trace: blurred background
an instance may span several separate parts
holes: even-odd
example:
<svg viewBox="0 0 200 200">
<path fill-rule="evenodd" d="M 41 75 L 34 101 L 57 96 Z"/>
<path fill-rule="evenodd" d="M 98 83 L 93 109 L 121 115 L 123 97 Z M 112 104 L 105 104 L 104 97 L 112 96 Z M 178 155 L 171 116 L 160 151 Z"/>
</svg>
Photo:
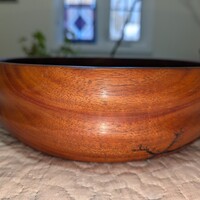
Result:
<svg viewBox="0 0 200 200">
<path fill-rule="evenodd" d="M 54 56 L 99 57 L 157 58 L 200 61 L 200 0 L 98 0 L 0 0 L 0 58 L 20 57 L 29 56 Z"/>
</svg>

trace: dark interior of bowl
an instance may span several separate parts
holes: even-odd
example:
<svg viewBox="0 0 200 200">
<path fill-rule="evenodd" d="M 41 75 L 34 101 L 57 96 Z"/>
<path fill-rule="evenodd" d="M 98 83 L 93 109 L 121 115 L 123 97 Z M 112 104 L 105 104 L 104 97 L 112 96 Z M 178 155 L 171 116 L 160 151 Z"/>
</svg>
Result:
<svg viewBox="0 0 200 200">
<path fill-rule="evenodd" d="M 151 59 L 126 59 L 106 58 L 20 58 L 18 59 L 13 59 L 5 60 L 4 62 L 20 64 L 50 65 L 54 66 L 56 65 L 69 66 L 73 66 L 92 67 L 199 67 L 200 63 L 196 62 L 184 61 L 171 60 Z"/>
</svg>

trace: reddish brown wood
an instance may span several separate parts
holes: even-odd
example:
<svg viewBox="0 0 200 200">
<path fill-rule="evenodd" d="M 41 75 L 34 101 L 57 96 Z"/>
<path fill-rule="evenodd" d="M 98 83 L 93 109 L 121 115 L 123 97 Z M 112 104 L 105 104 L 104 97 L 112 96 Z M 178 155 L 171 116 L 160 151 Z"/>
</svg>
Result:
<svg viewBox="0 0 200 200">
<path fill-rule="evenodd" d="M 200 134 L 200 68 L 191 67 L 187 69 L 188 64 L 182 67 L 174 68 L 83 68 L 43 66 L 30 64 L 5 63 L 0 63 L 0 109 L 1 121 L 13 135 L 23 142 L 34 148 L 47 153 L 69 159 L 84 161 L 111 162 L 117 162 L 143 159 L 152 157 L 175 150 L 199 138 Z M 180 65 L 180 63 L 174 63 L 174 65 Z M 155 62 L 155 67 L 159 64 Z"/>
</svg>

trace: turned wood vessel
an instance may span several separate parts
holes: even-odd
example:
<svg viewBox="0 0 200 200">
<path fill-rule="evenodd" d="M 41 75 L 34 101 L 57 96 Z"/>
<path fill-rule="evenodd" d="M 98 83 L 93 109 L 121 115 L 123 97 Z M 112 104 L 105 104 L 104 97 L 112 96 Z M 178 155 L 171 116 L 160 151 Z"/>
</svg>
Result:
<svg viewBox="0 0 200 200">
<path fill-rule="evenodd" d="M 42 59 L 18 59 L 8 60 L 0 63 L 0 121 L 17 139 L 36 149 L 49 154 L 73 160 L 101 162 L 118 162 L 145 159 L 155 157 L 179 149 L 184 146 L 199 138 L 200 134 L 200 63 L 160 60 L 108 59 L 77 59 L 46 58 Z"/>
</svg>

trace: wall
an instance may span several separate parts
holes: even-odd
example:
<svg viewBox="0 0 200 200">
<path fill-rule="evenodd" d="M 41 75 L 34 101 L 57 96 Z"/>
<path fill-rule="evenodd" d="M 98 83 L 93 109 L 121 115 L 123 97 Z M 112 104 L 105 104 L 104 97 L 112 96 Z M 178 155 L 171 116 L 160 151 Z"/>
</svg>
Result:
<svg viewBox="0 0 200 200">
<path fill-rule="evenodd" d="M 139 54 L 134 53 L 135 57 L 149 57 L 164 58 L 198 60 L 200 59 L 198 52 L 200 45 L 200 0 L 145 0 L 143 1 L 155 3 L 154 14 L 153 36 L 152 41 L 151 50 L 148 54 L 139 52 Z M 23 56 L 19 43 L 19 38 L 23 36 L 28 36 L 36 30 L 42 30 L 47 36 L 48 44 L 50 49 L 61 43 L 62 23 L 60 16 L 62 16 L 62 0 L 18 0 L 18 3 L 0 3 L 0 58 L 9 57 L 14 57 Z M 98 13 L 102 25 L 105 18 L 105 13 Z M 83 46 L 84 51 L 87 56 L 87 52 Z M 148 12 L 148 7 L 144 12 L 144 13 Z M 133 52 L 132 46 L 129 52 Z M 197 15 L 192 14 L 193 10 Z M 95 57 L 97 54 L 93 54 Z"/>
<path fill-rule="evenodd" d="M 54 40 L 54 26 L 55 22 L 54 19 L 52 1 L 50 0 L 18 0 L 18 3 L 0 3 L 0 57 L 12 57 L 23 56 L 19 43 L 19 39 L 23 36 L 28 36 L 36 30 L 40 30 L 46 33 L 48 41 L 50 41 L 50 45 L 51 47 Z"/>
<path fill-rule="evenodd" d="M 162 58 L 183 59 L 196 60 L 200 60 L 199 50 L 200 48 L 200 0 L 157 0 L 156 3 L 156 10 L 155 14 L 156 24 L 154 45 L 153 56 Z"/>
</svg>

